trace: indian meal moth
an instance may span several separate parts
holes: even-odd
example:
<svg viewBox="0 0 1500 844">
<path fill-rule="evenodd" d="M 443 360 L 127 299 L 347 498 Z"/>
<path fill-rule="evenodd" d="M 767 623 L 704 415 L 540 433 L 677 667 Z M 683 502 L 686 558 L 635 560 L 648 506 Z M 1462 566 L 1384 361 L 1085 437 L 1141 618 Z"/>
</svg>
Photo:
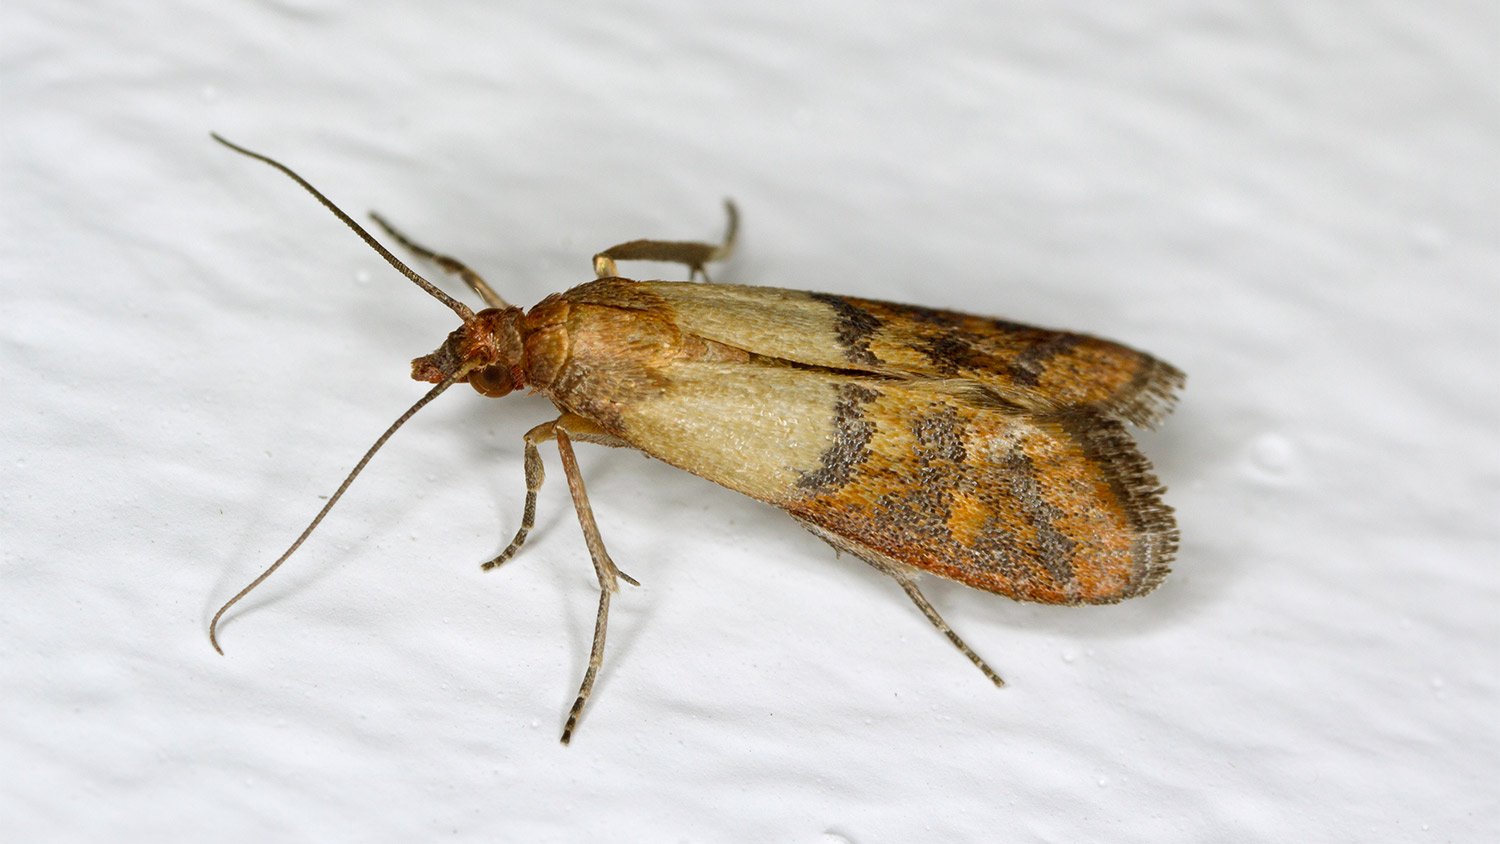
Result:
<svg viewBox="0 0 1500 844">
<path fill-rule="evenodd" d="M 738 214 L 728 202 L 729 227 L 722 244 L 636 240 L 595 255 L 595 279 L 546 298 L 528 311 L 509 304 L 465 264 L 412 243 L 379 218 L 375 221 L 403 247 L 462 279 L 487 306 L 476 313 L 410 269 L 318 191 L 283 164 L 214 136 L 227 147 L 276 168 L 299 183 L 401 273 L 455 312 L 462 322 L 434 352 L 412 361 L 412 378 L 435 385 L 376 441 L 289 549 L 214 615 L 209 631 L 213 646 L 224 613 L 279 568 L 316 527 L 379 448 L 414 413 L 456 382 L 495 398 L 525 388 L 549 398 L 561 414 L 524 435 L 525 505 L 520 525 L 509 545 L 483 568 L 495 568 L 518 552 L 531 529 L 544 472 L 539 446 L 554 441 L 599 584 L 600 596 L 589 664 L 560 738 L 569 742 L 602 663 L 610 602 L 620 580 L 637 584 L 613 563 L 595 523 L 572 442 L 631 448 L 785 511 L 813 534 L 892 577 L 933 625 L 997 686 L 1004 682 L 946 623 L 917 586 L 923 572 L 1018 600 L 1071 605 L 1113 603 L 1150 592 L 1165 577 L 1178 540 L 1172 510 L 1160 500 L 1163 490 L 1124 425 L 1152 426 L 1169 412 L 1185 376 L 1166 362 L 1108 340 L 949 311 L 823 293 L 709 283 L 705 266 L 728 256 L 734 246 Z M 647 260 L 685 264 L 690 281 L 636 281 L 618 276 L 616 261 Z"/>
</svg>

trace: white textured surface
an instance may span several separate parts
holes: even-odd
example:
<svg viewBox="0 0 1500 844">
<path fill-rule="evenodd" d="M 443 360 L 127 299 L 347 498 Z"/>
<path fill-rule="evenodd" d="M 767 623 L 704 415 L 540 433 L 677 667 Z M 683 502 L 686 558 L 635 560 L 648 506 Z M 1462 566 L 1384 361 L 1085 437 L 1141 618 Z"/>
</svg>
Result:
<svg viewBox="0 0 1500 844">
<path fill-rule="evenodd" d="M 10 0 L 0 9 L 3 236 L 0 665 L 0 811 L 9 840 L 416 840 L 429 838 L 762 840 L 1479 841 L 1497 834 L 1500 551 L 1499 354 L 1500 115 L 1494 3 L 936 2 L 875 13 L 869 4 L 644 5 L 292 2 L 108 4 Z M 935 635 L 895 588 L 764 508 L 633 454 L 585 448 L 584 467 L 606 539 L 622 566 L 645 583 L 616 602 L 606 672 L 572 748 L 555 740 L 585 661 L 596 592 L 554 456 L 535 541 L 508 570 L 480 574 L 520 514 L 520 433 L 548 414 L 538 398 L 489 401 L 457 389 L 398 435 L 307 548 L 225 624 L 223 659 L 203 635 L 211 611 L 289 542 L 367 443 L 418 394 L 405 361 L 434 347 L 454 322 L 279 175 L 209 143 L 209 129 L 287 160 L 354 213 L 376 206 L 422 239 L 465 258 L 523 304 L 585 279 L 592 250 L 627 238 L 712 236 L 726 194 L 747 217 L 741 254 L 718 277 L 920 302 L 1101 333 L 1154 351 L 1190 373 L 1185 402 L 1161 431 L 1142 437 L 1180 513 L 1184 539 L 1175 574 L 1157 594 L 1110 609 L 1037 608 L 934 583 L 933 600 L 1012 683 L 998 692 Z"/>
</svg>

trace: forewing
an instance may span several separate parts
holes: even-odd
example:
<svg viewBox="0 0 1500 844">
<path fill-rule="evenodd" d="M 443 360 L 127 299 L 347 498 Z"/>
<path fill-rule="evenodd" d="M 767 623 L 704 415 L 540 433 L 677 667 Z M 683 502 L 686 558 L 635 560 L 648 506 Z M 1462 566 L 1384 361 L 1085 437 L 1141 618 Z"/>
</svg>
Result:
<svg viewBox="0 0 1500 844">
<path fill-rule="evenodd" d="M 664 461 L 782 508 L 842 548 L 872 560 L 909 566 L 1017 599 L 1054 603 L 1109 603 L 1149 591 L 1164 577 L 1177 540 L 1170 509 L 1161 503 L 1159 486 L 1122 425 L 1094 411 L 1078 410 L 1040 416 L 996 404 L 966 381 L 918 381 L 859 377 L 786 365 L 688 362 L 667 367 L 662 391 L 625 409 L 619 419 L 623 439 Z"/>
<path fill-rule="evenodd" d="M 1082 334 L 1051 330 L 961 313 L 857 298 L 773 288 L 664 282 L 638 282 L 638 287 L 653 294 L 673 310 L 676 323 L 686 332 L 772 358 L 823 367 L 891 376 L 970 380 L 983 386 L 1000 400 L 1032 411 L 1088 410 L 1141 425 L 1153 425 L 1169 412 L 1184 379 L 1181 372 L 1161 360 L 1114 342 Z"/>
</svg>

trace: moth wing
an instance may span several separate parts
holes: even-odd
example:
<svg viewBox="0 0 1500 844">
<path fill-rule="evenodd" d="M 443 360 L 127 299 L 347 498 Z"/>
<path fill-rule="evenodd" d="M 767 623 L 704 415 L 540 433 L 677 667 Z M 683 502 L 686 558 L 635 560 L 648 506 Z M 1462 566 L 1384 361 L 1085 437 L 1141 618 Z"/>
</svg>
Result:
<svg viewBox="0 0 1500 844">
<path fill-rule="evenodd" d="M 620 409 L 617 434 L 636 447 L 671 464 L 781 508 L 839 547 L 867 559 L 909 566 L 1016 599 L 1052 603 L 1109 603 L 1149 591 L 1166 575 L 1177 537 L 1170 509 L 1160 502 L 1160 487 L 1121 423 L 1088 409 L 1041 416 L 1000 405 L 965 381 L 873 379 L 774 364 L 682 362 L 665 367 L 660 391 Z"/>
<path fill-rule="evenodd" d="M 1003 401 L 1032 411 L 1051 412 L 1084 409 L 1149 427 L 1170 412 L 1185 376 L 1177 369 L 1150 355 L 1105 339 L 949 311 L 843 296 L 764 287 L 652 281 L 635 283 L 642 293 L 652 294 L 673 311 L 673 318 L 683 331 L 761 355 L 815 366 L 892 376 L 971 380 Z"/>
</svg>

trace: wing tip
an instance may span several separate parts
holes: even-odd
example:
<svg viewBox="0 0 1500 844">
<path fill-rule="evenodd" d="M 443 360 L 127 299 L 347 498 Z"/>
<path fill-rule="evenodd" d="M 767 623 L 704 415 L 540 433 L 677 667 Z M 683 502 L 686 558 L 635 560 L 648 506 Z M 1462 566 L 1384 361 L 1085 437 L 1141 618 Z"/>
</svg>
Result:
<svg viewBox="0 0 1500 844">
<path fill-rule="evenodd" d="M 1133 570 L 1126 585 L 1112 602 L 1133 598 L 1153 591 L 1168 575 L 1180 541 L 1174 509 L 1161 499 L 1166 489 L 1158 480 L 1148 459 L 1142 454 L 1130 433 L 1120 421 L 1091 413 L 1076 413 L 1064 417 L 1064 425 L 1083 448 L 1087 457 L 1101 467 L 1103 474 L 1124 510 L 1134 538 L 1132 549 Z"/>
<path fill-rule="evenodd" d="M 1179 392 L 1185 387 L 1186 375 L 1181 370 L 1157 358 L 1146 356 L 1134 378 L 1099 410 L 1113 417 L 1123 419 L 1138 427 L 1153 428 L 1175 409 Z"/>
</svg>

